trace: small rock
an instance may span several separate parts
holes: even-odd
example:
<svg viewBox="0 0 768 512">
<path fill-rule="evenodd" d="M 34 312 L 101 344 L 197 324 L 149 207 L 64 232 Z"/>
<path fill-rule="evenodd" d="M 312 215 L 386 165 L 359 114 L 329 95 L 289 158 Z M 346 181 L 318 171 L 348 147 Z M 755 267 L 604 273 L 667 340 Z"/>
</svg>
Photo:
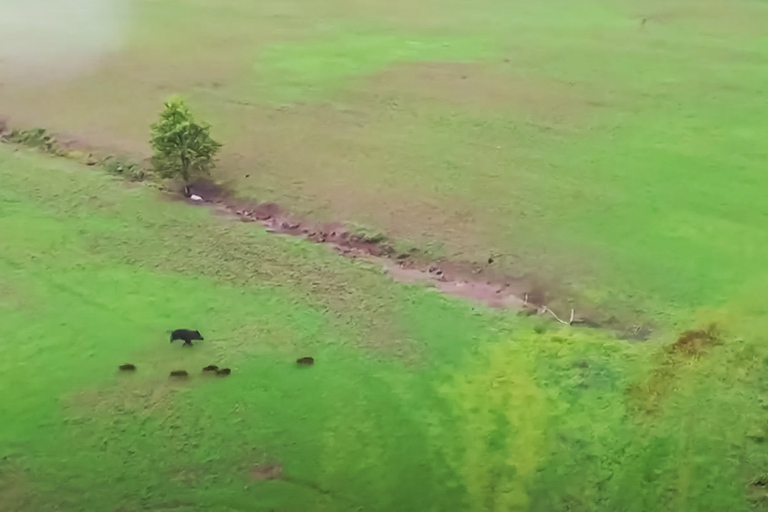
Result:
<svg viewBox="0 0 768 512">
<path fill-rule="evenodd" d="M 192 200 L 197 201 L 203 201 L 204 199 L 200 196 L 195 194 L 191 194 L 189 198 Z"/>
<path fill-rule="evenodd" d="M 171 371 L 170 373 L 170 377 L 188 377 L 188 372 L 184 370 L 177 370 L 175 371 Z"/>
<path fill-rule="evenodd" d="M 306 366 L 310 366 L 314 364 L 314 358 L 312 357 L 304 357 L 297 359 L 297 361 L 296 361 L 298 365 Z"/>
<path fill-rule="evenodd" d="M 210 365 L 205 367 L 204 367 L 202 371 L 205 372 L 215 372 L 219 369 L 217 365 Z"/>
<path fill-rule="evenodd" d="M 231 369 L 229 368 L 224 368 L 222 369 L 218 369 L 215 373 L 219 376 L 227 376 L 231 374 Z"/>
<path fill-rule="evenodd" d="M 119 366 L 119 370 L 124 371 L 134 371 L 136 370 L 136 366 L 133 364 L 124 364 Z"/>
</svg>

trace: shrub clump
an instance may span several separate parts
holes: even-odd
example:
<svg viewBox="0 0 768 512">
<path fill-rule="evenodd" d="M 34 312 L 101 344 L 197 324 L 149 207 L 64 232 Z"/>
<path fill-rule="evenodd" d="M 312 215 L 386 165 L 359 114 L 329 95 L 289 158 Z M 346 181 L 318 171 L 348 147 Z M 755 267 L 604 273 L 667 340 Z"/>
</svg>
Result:
<svg viewBox="0 0 768 512">
<path fill-rule="evenodd" d="M 59 150 L 59 146 L 56 137 L 42 128 L 36 128 L 28 130 L 13 129 L 9 134 L 3 136 L 4 139 L 9 142 L 23 145 L 28 147 L 35 148 L 50 154 L 58 154 Z"/>
<path fill-rule="evenodd" d="M 149 177 L 151 173 L 136 162 L 133 162 L 126 158 L 121 156 L 116 157 L 110 156 L 103 160 L 101 165 L 108 173 L 120 176 L 130 181 L 136 182 L 143 181 Z"/>
</svg>

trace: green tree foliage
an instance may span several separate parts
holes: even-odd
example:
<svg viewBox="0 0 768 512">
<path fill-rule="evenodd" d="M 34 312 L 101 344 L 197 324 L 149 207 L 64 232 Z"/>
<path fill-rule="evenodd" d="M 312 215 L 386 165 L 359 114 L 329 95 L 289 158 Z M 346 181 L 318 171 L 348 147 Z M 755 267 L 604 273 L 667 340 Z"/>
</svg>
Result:
<svg viewBox="0 0 768 512">
<path fill-rule="evenodd" d="M 180 177 L 185 183 L 189 182 L 191 176 L 198 174 L 207 174 L 214 165 L 214 157 L 222 145 L 211 138 L 209 125 L 196 123 L 193 116 L 183 99 L 175 98 L 166 102 L 159 121 L 151 125 L 151 137 L 150 144 L 154 151 L 152 161 L 156 171 L 163 177 Z"/>
</svg>

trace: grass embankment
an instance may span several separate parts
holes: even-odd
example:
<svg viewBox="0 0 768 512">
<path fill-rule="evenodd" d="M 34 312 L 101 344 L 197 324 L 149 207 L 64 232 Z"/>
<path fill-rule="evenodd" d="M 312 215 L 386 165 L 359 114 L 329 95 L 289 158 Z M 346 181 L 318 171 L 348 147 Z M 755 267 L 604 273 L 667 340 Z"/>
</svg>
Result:
<svg viewBox="0 0 768 512">
<path fill-rule="evenodd" d="M 537 335 L 530 320 L 490 311 L 419 288 L 396 284 L 370 265 L 340 258 L 324 247 L 267 234 L 261 229 L 180 204 L 159 200 L 150 187 L 135 187 L 72 163 L 0 148 L 0 508 L 4 510 L 373 510 L 455 510 L 714 511 L 746 509 L 758 489 L 747 487 L 768 464 L 765 336 L 747 331 L 765 312 L 742 311 L 751 321 L 724 320 L 721 340 L 695 354 L 663 349 L 660 341 L 632 345 L 585 330 L 550 328 Z M 207 339 L 189 350 L 168 343 L 169 330 L 180 327 L 199 328 Z M 228 378 L 204 378 L 198 371 L 211 362 L 234 369 Z M 189 382 L 171 382 L 166 375 L 177 368 L 191 371 Z M 308 354 L 317 358 L 314 368 L 296 368 L 295 359 Z M 117 365 L 128 362 L 138 365 L 136 374 L 117 374 Z"/>
</svg>

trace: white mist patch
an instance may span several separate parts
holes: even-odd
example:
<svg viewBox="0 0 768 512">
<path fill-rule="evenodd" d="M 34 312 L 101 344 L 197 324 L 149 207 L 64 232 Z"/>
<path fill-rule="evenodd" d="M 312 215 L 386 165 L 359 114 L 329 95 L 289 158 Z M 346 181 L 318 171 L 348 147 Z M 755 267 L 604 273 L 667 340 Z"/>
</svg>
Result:
<svg viewBox="0 0 768 512">
<path fill-rule="evenodd" d="M 0 82 L 38 83 L 70 79 L 95 67 L 101 58 L 120 47 L 128 14 L 126 0 L 0 0 Z"/>
</svg>

